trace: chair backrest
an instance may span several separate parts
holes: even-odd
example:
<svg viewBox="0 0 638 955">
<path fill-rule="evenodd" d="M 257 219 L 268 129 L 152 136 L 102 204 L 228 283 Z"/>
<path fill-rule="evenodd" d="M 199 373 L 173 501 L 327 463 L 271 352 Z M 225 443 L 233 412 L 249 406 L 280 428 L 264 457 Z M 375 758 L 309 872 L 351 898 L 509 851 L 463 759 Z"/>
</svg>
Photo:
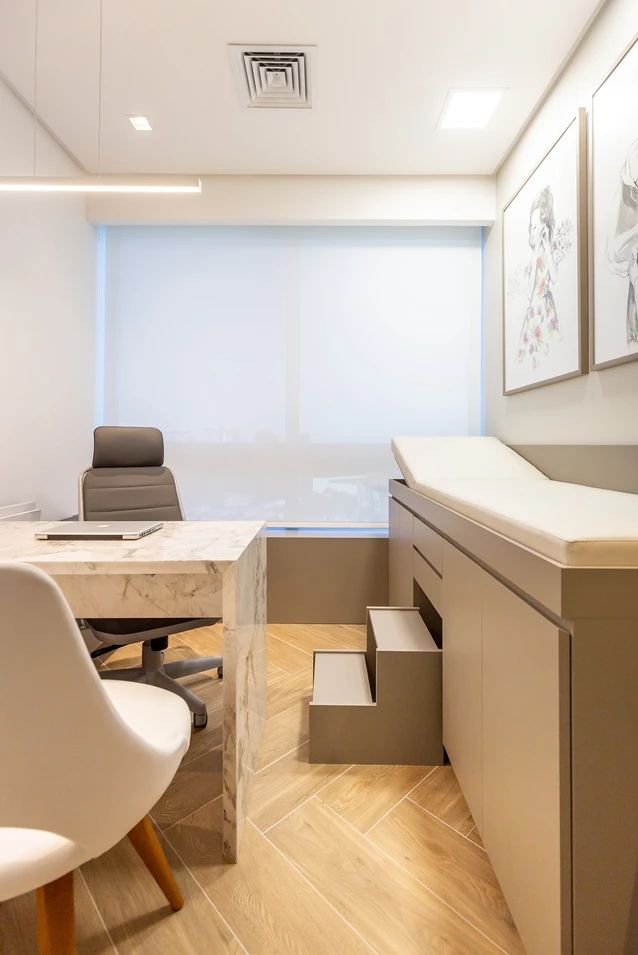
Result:
<svg viewBox="0 0 638 955">
<path fill-rule="evenodd" d="M 56 832 L 89 850 L 111 834 L 114 842 L 124 834 L 116 828 L 122 802 L 142 791 L 156 758 L 145 742 L 126 725 L 112 704 L 88 654 L 73 615 L 58 585 L 45 572 L 24 563 L 0 563 L 0 699 L 3 707 L 0 722 L 0 827 L 19 827 Z"/>
<path fill-rule="evenodd" d="M 182 520 L 183 516 L 174 477 L 170 469 L 164 466 L 164 446 L 162 432 L 157 428 L 101 426 L 95 429 L 92 467 L 80 477 L 79 515 L 82 520 L 158 520 L 175 521 Z"/>
</svg>

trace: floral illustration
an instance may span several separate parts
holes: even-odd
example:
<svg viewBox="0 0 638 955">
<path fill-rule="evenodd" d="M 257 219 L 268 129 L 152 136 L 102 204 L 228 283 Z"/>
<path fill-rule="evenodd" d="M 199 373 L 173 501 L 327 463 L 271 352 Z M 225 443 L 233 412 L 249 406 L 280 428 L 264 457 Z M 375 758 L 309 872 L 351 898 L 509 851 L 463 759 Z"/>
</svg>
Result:
<svg viewBox="0 0 638 955">
<path fill-rule="evenodd" d="M 532 252 L 531 259 L 523 269 L 519 269 L 510 279 L 510 290 L 525 283 L 525 292 L 528 302 L 516 351 L 516 361 L 520 363 L 529 362 L 533 369 L 537 368 L 541 357 L 549 354 L 552 339 L 561 339 L 558 315 L 551 287 L 556 281 L 559 263 L 571 249 L 571 223 L 567 218 L 556 227 L 553 195 L 550 186 L 545 186 L 536 196 L 531 204 L 528 231 L 528 242 Z"/>
<path fill-rule="evenodd" d="M 620 174 L 622 189 L 616 228 L 614 236 L 609 240 L 607 252 L 609 265 L 613 273 L 628 278 L 626 325 L 627 346 L 638 344 L 638 139 L 629 148 L 628 153 Z"/>
</svg>

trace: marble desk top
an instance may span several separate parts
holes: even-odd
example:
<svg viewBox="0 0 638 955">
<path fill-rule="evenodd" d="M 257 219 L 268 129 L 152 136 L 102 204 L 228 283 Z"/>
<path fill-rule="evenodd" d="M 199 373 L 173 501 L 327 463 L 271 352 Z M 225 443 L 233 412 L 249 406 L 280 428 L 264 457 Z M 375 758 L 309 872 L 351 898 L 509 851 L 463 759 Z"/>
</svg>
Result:
<svg viewBox="0 0 638 955">
<path fill-rule="evenodd" d="M 52 576 L 65 574 L 129 574 L 133 571 L 140 574 L 223 574 L 228 566 L 238 560 L 253 539 L 261 533 L 266 524 L 253 521 L 199 521 L 165 522 L 161 529 L 136 541 L 43 541 L 35 539 L 35 534 L 57 522 L 43 522 L 14 522 L 0 523 L 0 561 L 20 561 L 41 568 Z"/>
</svg>

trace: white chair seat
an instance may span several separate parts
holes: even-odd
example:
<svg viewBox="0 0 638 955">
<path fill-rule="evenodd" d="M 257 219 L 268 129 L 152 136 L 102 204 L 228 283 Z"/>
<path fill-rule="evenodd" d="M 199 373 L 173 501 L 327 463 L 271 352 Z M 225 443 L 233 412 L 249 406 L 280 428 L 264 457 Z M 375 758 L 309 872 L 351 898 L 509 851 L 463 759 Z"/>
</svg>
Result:
<svg viewBox="0 0 638 955">
<path fill-rule="evenodd" d="M 63 837 L 54 833 L 33 829 L 2 827 L 0 831 L 0 902 L 29 891 L 35 886 L 45 884 L 76 868 L 84 859 L 86 854 L 82 847 Z"/>
<path fill-rule="evenodd" d="M 101 683 L 111 702 L 128 727 L 145 741 L 149 745 L 167 757 L 174 756 L 177 765 L 188 748 L 191 731 L 191 718 L 189 708 L 181 698 L 160 688 L 132 682 L 115 680 L 108 680 Z"/>
</svg>

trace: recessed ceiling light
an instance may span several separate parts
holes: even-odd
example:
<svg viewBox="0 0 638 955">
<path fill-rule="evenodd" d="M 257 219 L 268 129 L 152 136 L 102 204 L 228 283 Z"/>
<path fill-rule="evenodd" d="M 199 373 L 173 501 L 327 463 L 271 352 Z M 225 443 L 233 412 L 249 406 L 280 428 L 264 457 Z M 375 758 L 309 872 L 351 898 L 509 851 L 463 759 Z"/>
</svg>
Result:
<svg viewBox="0 0 638 955">
<path fill-rule="evenodd" d="M 128 116 L 129 120 L 136 131 L 151 131 L 152 129 L 150 122 L 146 116 Z"/>
<path fill-rule="evenodd" d="M 440 129 L 483 129 L 488 125 L 504 93 L 503 89 L 468 89 L 452 89 L 447 98 L 439 124 Z"/>
</svg>

